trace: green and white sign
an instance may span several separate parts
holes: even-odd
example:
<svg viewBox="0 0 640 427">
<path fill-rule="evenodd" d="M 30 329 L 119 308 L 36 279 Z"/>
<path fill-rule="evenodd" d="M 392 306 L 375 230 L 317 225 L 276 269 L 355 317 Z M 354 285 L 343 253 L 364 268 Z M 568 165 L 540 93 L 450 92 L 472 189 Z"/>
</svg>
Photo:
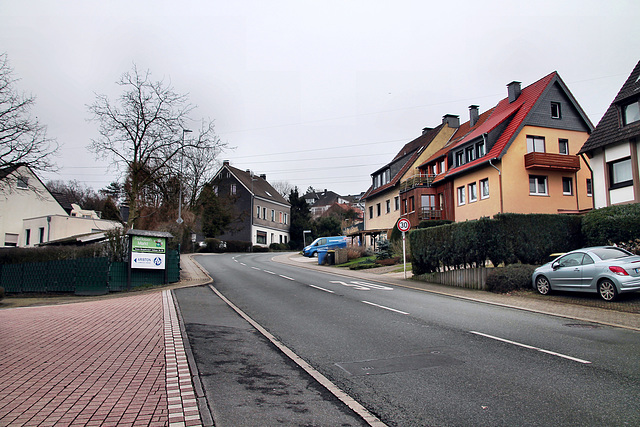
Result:
<svg viewBox="0 0 640 427">
<path fill-rule="evenodd" d="M 166 238 L 161 237 L 132 236 L 131 268 L 150 269 L 165 269 L 166 242 Z"/>
</svg>

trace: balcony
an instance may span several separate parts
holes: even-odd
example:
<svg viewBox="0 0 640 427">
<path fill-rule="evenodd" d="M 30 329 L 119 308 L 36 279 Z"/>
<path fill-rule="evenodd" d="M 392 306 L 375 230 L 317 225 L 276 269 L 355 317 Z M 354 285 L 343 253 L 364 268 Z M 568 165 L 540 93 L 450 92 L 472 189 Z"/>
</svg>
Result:
<svg viewBox="0 0 640 427">
<path fill-rule="evenodd" d="M 429 207 L 422 207 L 419 211 L 419 220 L 437 220 L 442 219 L 442 209 L 436 209 Z"/>
<path fill-rule="evenodd" d="M 532 152 L 525 155 L 525 169 L 539 169 L 576 172 L 580 169 L 580 158 L 576 155 L 566 155 L 550 153 Z"/>
<path fill-rule="evenodd" d="M 399 191 L 402 193 L 410 190 L 416 187 L 423 186 L 430 187 L 433 182 L 435 175 L 431 174 L 417 174 L 406 180 L 400 183 L 400 187 Z"/>
</svg>

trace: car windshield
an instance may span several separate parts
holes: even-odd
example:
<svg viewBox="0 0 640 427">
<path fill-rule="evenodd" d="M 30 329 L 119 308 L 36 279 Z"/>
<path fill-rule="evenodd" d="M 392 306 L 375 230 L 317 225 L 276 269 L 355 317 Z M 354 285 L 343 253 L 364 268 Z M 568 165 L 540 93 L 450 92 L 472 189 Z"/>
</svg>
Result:
<svg viewBox="0 0 640 427">
<path fill-rule="evenodd" d="M 596 255 L 602 260 L 607 260 L 620 258 L 629 256 L 633 255 L 628 252 L 622 249 L 613 247 L 609 247 L 607 248 L 601 248 L 593 249 L 592 252 Z"/>
</svg>

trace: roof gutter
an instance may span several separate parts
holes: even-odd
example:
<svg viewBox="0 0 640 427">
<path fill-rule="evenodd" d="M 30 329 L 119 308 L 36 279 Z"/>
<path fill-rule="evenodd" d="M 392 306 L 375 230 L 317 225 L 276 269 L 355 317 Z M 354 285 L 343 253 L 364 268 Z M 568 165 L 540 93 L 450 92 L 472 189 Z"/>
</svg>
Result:
<svg viewBox="0 0 640 427">
<path fill-rule="evenodd" d="M 500 213 L 504 213 L 504 207 L 503 194 L 502 175 L 500 169 L 497 168 L 492 162 L 493 160 L 497 160 L 497 158 L 492 159 L 490 158 L 488 162 L 490 166 L 494 168 L 498 172 L 499 182 L 499 190 L 500 196 L 499 194 L 500 204 Z M 486 133 L 483 134 L 483 138 L 485 141 L 485 147 L 486 145 Z"/>
</svg>

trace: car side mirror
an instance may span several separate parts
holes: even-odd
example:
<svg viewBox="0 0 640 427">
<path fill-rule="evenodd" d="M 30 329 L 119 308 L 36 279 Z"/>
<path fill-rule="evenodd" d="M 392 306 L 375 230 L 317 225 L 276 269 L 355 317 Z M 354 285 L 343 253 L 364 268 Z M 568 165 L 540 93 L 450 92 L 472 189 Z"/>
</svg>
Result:
<svg viewBox="0 0 640 427">
<path fill-rule="evenodd" d="M 552 263 L 552 268 L 554 271 L 560 268 L 560 266 L 561 266 L 559 262 L 556 262 Z"/>
</svg>

